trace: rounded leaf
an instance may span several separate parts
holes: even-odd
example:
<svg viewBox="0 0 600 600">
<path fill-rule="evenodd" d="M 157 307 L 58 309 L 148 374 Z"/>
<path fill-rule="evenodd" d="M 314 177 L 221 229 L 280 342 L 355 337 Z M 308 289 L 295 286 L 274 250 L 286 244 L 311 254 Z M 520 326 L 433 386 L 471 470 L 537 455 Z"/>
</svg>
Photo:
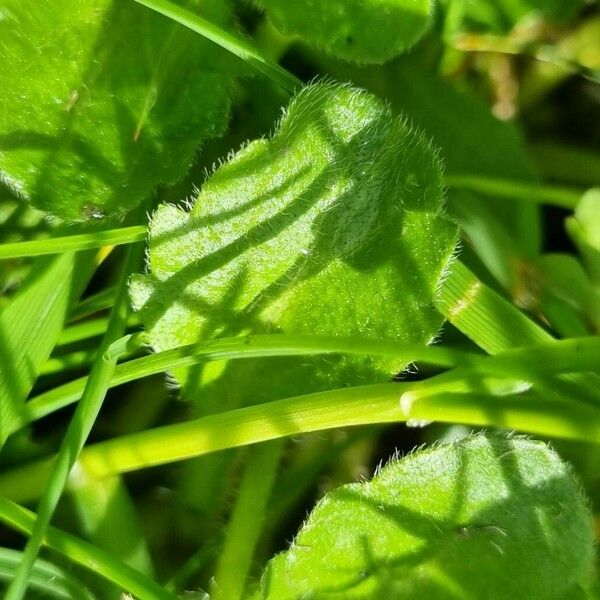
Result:
<svg viewBox="0 0 600 600">
<path fill-rule="evenodd" d="M 344 486 L 327 494 L 314 509 L 288 551 L 278 555 L 271 561 L 262 579 L 262 598 L 271 600 L 314 599 L 349 599 L 440 600 L 461 599 L 512 600 L 519 597 L 540 600 L 570 600 L 584 596 L 591 581 L 594 542 L 591 517 L 578 485 L 566 464 L 543 443 L 521 438 L 479 435 L 417 452 L 387 465 L 369 482 Z"/>
<path fill-rule="evenodd" d="M 295 35 L 339 58 L 361 63 L 382 63 L 406 51 L 418 41 L 428 28 L 432 11 L 432 0 L 330 0 L 323 2 L 312 0 L 259 0 L 259 4 L 266 8 L 271 19 L 276 27 L 286 34 Z"/>
</svg>

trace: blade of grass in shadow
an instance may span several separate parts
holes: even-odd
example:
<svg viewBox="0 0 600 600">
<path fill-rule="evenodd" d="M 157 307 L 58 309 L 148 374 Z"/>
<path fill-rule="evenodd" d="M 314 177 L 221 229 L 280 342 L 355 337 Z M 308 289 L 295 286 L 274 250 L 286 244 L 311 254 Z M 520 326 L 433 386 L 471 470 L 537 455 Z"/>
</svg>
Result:
<svg viewBox="0 0 600 600">
<path fill-rule="evenodd" d="M 105 551 L 87 542 L 53 527 L 49 527 L 44 538 L 44 545 L 66 557 L 71 561 L 114 583 L 122 589 L 134 595 L 141 600 L 176 600 L 175 596 L 169 593 L 154 581 L 128 566 Z M 36 520 L 36 514 L 0 496 L 0 520 L 8 526 L 25 534 L 31 534 Z"/>
<path fill-rule="evenodd" d="M 244 61 L 282 87 L 290 92 L 303 85 L 301 81 L 282 67 L 272 62 L 260 54 L 252 45 L 194 13 L 167 0 L 133 0 L 183 25 L 215 43 Z"/>
<path fill-rule="evenodd" d="M 63 570 L 43 560 L 37 560 L 32 571 L 31 588 L 38 591 L 43 598 L 55 598 L 65 600 L 94 600 L 94 596 L 90 592 L 82 583 Z M 7 548 L 0 548 L 0 581 L 7 582 L 11 580 L 14 572 L 21 560 L 21 553 Z"/>
<path fill-rule="evenodd" d="M 108 246 L 127 244 L 144 240 L 147 233 L 146 227 L 141 225 L 109 230 L 92 232 L 68 236 L 42 239 L 22 242 L 8 243 L 0 245 L 0 259 L 10 259 L 85 250 Z"/>
<path fill-rule="evenodd" d="M 581 193 L 579 189 L 563 186 L 552 186 L 507 179 L 492 178 L 466 174 L 464 175 L 446 175 L 445 184 L 450 188 L 459 188 L 498 198 L 531 202 L 537 204 L 547 204 L 567 209 L 574 210 L 580 199 Z"/>
<path fill-rule="evenodd" d="M 266 508 L 277 474 L 277 470 L 283 451 L 283 443 L 278 440 L 261 444 L 250 449 L 249 456 L 236 498 L 235 505 L 226 529 L 224 543 L 221 550 L 213 578 L 212 593 L 213 600 L 240 600 L 244 595 L 245 586 L 255 548 L 266 517 Z"/>
<path fill-rule="evenodd" d="M 92 349 L 88 350 L 83 350 L 61 355 L 56 357 L 52 357 L 46 361 L 40 370 L 40 375 L 45 375 L 63 372 L 72 369 L 79 369 L 85 366 L 89 366 L 94 360 L 96 352 Z"/>
<path fill-rule="evenodd" d="M 73 322 L 91 315 L 97 312 L 110 308 L 114 303 L 116 295 L 116 289 L 113 287 L 108 287 L 82 300 L 73 310 L 69 316 L 69 322 Z"/>
<path fill-rule="evenodd" d="M 44 257 L 37 260 L 23 286 L 0 315 L 0 411 L 2 415 L 0 422 L 0 446 L 5 442 L 8 435 L 22 424 L 22 409 L 43 365 L 48 358 L 58 339 L 70 307 L 82 292 L 95 269 L 96 264 L 90 253 L 79 254 L 67 253 L 53 257 Z"/>
<path fill-rule="evenodd" d="M 64 329 L 60 335 L 57 342 L 57 347 L 63 346 L 102 335 L 107 330 L 108 318 L 97 318 L 78 323 Z M 139 320 L 135 314 L 130 314 L 127 320 L 127 325 L 131 327 L 139 325 Z"/>
<path fill-rule="evenodd" d="M 144 247 L 140 244 L 134 244 L 128 248 L 119 285 L 119 290 L 104 337 L 81 399 L 53 465 L 47 485 L 39 505 L 37 518 L 23 554 L 23 559 L 6 593 L 5 600 L 21 600 L 25 595 L 30 572 L 42 544 L 45 533 L 68 478 L 70 472 L 92 428 L 103 401 L 119 355 L 128 348 L 129 338 L 121 338 L 126 325 L 129 308 L 127 289 L 127 281 L 131 273 L 140 266 L 143 255 Z"/>
<path fill-rule="evenodd" d="M 154 569 L 140 521 L 135 505 L 122 479 L 117 476 L 98 480 L 87 476 L 83 470 L 78 470 L 70 480 L 70 490 L 72 503 L 84 537 L 97 546 L 109 552 L 117 559 L 150 577 L 154 576 Z"/>
</svg>

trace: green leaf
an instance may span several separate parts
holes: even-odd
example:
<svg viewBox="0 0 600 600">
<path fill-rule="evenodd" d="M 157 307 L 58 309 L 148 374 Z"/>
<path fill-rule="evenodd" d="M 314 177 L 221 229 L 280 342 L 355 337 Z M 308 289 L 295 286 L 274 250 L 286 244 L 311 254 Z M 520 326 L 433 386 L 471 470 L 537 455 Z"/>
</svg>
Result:
<svg viewBox="0 0 600 600">
<path fill-rule="evenodd" d="M 360 63 L 382 63 L 407 50 L 419 40 L 429 26 L 432 9 L 432 0 L 334 0 L 316 3 L 312 0 L 258 0 L 258 4 L 266 8 L 275 26 L 286 34 L 295 35 L 337 57 Z"/>
<path fill-rule="evenodd" d="M 333 599 L 426 598 L 430 600 L 466 599 L 507 600 L 514 598 L 534 598 L 538 600 L 570 600 L 589 587 L 593 565 L 593 528 L 587 505 L 566 464 L 543 443 L 520 438 L 478 435 L 457 442 L 420 451 L 387 465 L 368 483 L 346 485 L 327 494 L 314 509 L 289 550 L 272 559 L 262 580 L 262 598 L 282 600 L 305 598 Z"/>
<path fill-rule="evenodd" d="M 417 63 L 416 56 L 402 57 L 383 67 L 364 69 L 358 69 L 343 63 L 326 62 L 327 69 L 340 79 L 350 79 L 389 100 L 394 110 L 400 111 L 425 130 L 440 147 L 446 171 L 451 178 L 459 178 L 471 174 L 481 178 L 514 180 L 525 184 L 521 195 L 529 195 L 531 188 L 527 183 L 535 182 L 535 169 L 525 150 L 519 131 L 509 124 L 499 121 L 492 116 L 488 107 L 473 96 L 458 91 Z M 528 202 L 489 196 L 495 194 L 489 189 L 486 194 L 452 187 L 448 193 L 447 213 L 457 221 L 483 263 L 516 297 L 523 287 L 521 262 L 538 254 L 541 246 L 540 226 L 537 207 Z"/>
<path fill-rule="evenodd" d="M 110 214 L 122 214 L 140 203 L 160 183 L 174 183 L 186 172 L 201 141 L 221 133 L 226 123 L 232 69 L 229 55 L 186 29 L 132 2 L 58 0 L 51 3 L 16 0 L 0 0 L 0 44 L 0 178 L 10 189 L 36 206 L 68 220 L 98 219 Z M 222 0 L 191 4 L 205 16 L 224 27 L 232 19 L 228 8 Z"/>
<path fill-rule="evenodd" d="M 565 23 L 572 19 L 576 13 L 585 4 L 584 0 L 478 0 L 474 2 L 467 0 L 443 0 L 442 4 L 445 8 L 445 33 L 450 36 L 461 32 L 483 32 L 504 33 L 508 31 L 520 22 L 530 18 L 541 17 L 557 23 Z"/>
<path fill-rule="evenodd" d="M 591 278 L 596 284 L 600 284 L 600 188 L 592 188 L 583 195 L 576 209 L 573 217 L 569 217 L 566 222 L 567 231 L 581 253 L 586 266 Z"/>
<path fill-rule="evenodd" d="M 540 256 L 532 273 L 534 282 L 533 289 L 537 296 L 537 300 L 547 316 L 549 308 L 555 308 L 560 311 L 560 317 L 564 320 L 580 321 L 580 326 L 586 334 L 589 328 L 600 333 L 600 288 L 594 287 L 580 261 L 573 255 L 558 253 L 552 253 Z"/>
<path fill-rule="evenodd" d="M 457 230 L 442 217 L 441 167 L 429 141 L 374 97 L 349 86 L 318 84 L 306 88 L 293 100 L 272 139 L 254 141 L 217 170 L 205 184 L 190 213 L 171 205 L 161 205 L 150 222 L 149 275 L 133 277 L 131 288 L 133 301 L 157 351 L 216 336 L 274 332 L 375 337 L 405 342 L 429 343 L 443 320 L 431 303 L 439 280 L 454 251 Z M 387 380 L 406 364 L 396 358 L 337 358 L 248 360 L 232 369 L 225 395 L 230 407 L 250 396 L 257 402 L 298 392 L 376 380 Z M 192 390 L 198 376 L 196 370 L 174 373 Z M 204 382 L 219 375 L 225 367 L 216 363 L 204 372 Z"/>
</svg>

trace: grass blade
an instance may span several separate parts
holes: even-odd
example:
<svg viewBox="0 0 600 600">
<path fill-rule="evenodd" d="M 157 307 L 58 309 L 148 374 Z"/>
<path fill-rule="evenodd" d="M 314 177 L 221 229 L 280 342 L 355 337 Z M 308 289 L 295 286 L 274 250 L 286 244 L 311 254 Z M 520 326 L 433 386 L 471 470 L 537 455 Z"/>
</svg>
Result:
<svg viewBox="0 0 600 600">
<path fill-rule="evenodd" d="M 101 549 L 78 538 L 49 526 L 44 539 L 44 545 L 61 554 L 73 562 L 112 582 L 124 590 L 134 595 L 141 600 L 176 600 L 175 596 L 170 594 L 155 582 L 120 561 Z M 0 496 L 0 520 L 10 527 L 28 535 L 32 532 L 36 519 L 36 515 L 30 511 Z"/>
<path fill-rule="evenodd" d="M 37 589 L 43 598 L 55 598 L 65 600 L 94 600 L 92 594 L 78 581 L 61 569 L 43 560 L 36 560 L 30 582 L 32 589 Z M 15 570 L 22 558 L 22 553 L 5 548 L 0 548 L 0 580 L 7 582 L 11 580 Z"/>
<path fill-rule="evenodd" d="M 100 478 L 191 458 L 223 450 L 310 432 L 351 426 L 411 421 L 415 422 L 432 421 L 507 428 L 543 436 L 600 442 L 600 408 L 585 403 L 544 398 L 534 393 L 522 393 L 523 381 L 492 378 L 467 378 L 458 370 L 454 382 L 445 374 L 438 376 L 444 380 L 443 389 L 438 394 L 423 395 L 414 401 L 401 403 L 402 396 L 420 387 L 418 383 L 393 383 L 345 388 L 293 397 L 216 414 L 190 421 L 156 428 L 95 444 L 83 449 L 78 465 L 93 477 Z M 0 475 L 0 494 L 21 501 L 30 501 L 38 496 L 48 475 L 49 458 L 16 468 Z"/>
<path fill-rule="evenodd" d="M 31 569 L 41 547 L 45 533 L 68 478 L 70 472 L 87 438 L 100 409 L 120 351 L 125 349 L 121 336 L 126 325 L 129 308 L 127 289 L 127 281 L 131 272 L 138 267 L 143 255 L 143 245 L 129 246 L 120 282 L 119 291 L 103 341 L 89 377 L 80 403 L 70 424 L 53 466 L 47 486 L 41 500 L 36 521 L 23 555 L 23 559 L 6 593 L 5 600 L 21 600 L 25 595 Z"/>
<path fill-rule="evenodd" d="M 133 0 L 187 27 L 225 49 L 244 61 L 282 87 L 290 92 L 303 85 L 301 81 L 277 64 L 273 63 L 263 56 L 247 42 L 235 36 L 196 14 L 185 9 L 167 0 Z"/>
<path fill-rule="evenodd" d="M 0 245 L 0 260 L 54 254 L 92 249 L 107 246 L 112 246 L 131 243 L 144 240 L 147 232 L 145 226 L 131 226 L 117 229 L 93 232 L 68 236 L 4 244 Z"/>
<path fill-rule="evenodd" d="M 560 186 L 551 186 L 505 179 L 483 177 L 475 175 L 446 175 L 445 184 L 450 188 L 459 188 L 497 198 L 530 202 L 537 204 L 548 204 L 563 208 L 574 210 L 581 197 L 581 192 L 575 188 Z"/>
<path fill-rule="evenodd" d="M 146 356 L 118 365 L 109 383 L 110 388 L 148 376 L 205 361 L 251 358 L 269 356 L 285 356 L 336 353 L 381 354 L 402 358 L 409 362 L 419 361 L 445 367 L 465 366 L 486 374 L 525 377 L 563 372 L 588 371 L 597 370 L 597 357 L 600 350 L 600 339 L 593 336 L 542 344 L 527 344 L 523 347 L 490 358 L 448 347 L 429 347 L 400 345 L 393 342 L 340 337 L 296 336 L 273 334 L 219 339 L 204 343 L 190 345 Z M 27 422 L 32 422 L 76 401 L 81 397 L 87 378 L 83 377 L 55 388 L 32 399 L 25 407 L 25 418 Z"/>
<path fill-rule="evenodd" d="M 9 434 L 23 424 L 22 409 L 42 367 L 57 342 L 72 303 L 79 297 L 96 267 L 90 254 L 79 255 L 67 253 L 59 256 L 39 259 L 35 264 L 29 276 L 19 291 L 0 315 L 0 411 L 3 417 L 0 421 L 0 446 L 4 443 Z"/>
</svg>

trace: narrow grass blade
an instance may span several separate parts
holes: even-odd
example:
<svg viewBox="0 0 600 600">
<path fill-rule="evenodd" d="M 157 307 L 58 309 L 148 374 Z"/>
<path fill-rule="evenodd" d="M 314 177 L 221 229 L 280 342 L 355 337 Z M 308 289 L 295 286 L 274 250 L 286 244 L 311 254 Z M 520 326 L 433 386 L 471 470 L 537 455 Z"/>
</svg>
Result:
<svg viewBox="0 0 600 600">
<path fill-rule="evenodd" d="M 92 428 L 103 401 L 120 352 L 126 349 L 126 344 L 121 338 L 126 324 L 129 307 L 126 283 L 132 271 L 138 268 L 143 255 L 143 246 L 136 244 L 128 248 L 127 255 L 123 268 L 118 294 L 107 329 L 81 399 L 52 468 L 48 482 L 39 506 L 37 519 L 23 554 L 23 559 L 6 593 L 5 600 L 21 600 L 25 595 L 30 572 L 42 544 L 45 533 L 68 478 L 70 472 Z"/>
<path fill-rule="evenodd" d="M 447 379 L 441 393 L 422 397 L 416 402 L 401 402 L 403 395 L 417 387 L 416 383 L 395 383 L 345 388 L 293 397 L 216 414 L 191 421 L 144 431 L 88 446 L 80 455 L 79 466 L 92 476 L 100 478 L 191 458 L 223 450 L 310 432 L 352 426 L 410 421 L 416 423 L 432 421 L 507 428 L 548 437 L 600 442 L 600 407 L 577 402 L 548 399 L 532 392 L 520 393 L 522 382 L 491 378 L 468 380 L 460 372 L 452 385 Z M 21 501 L 30 501 L 39 495 L 47 477 L 49 460 L 45 459 L 5 472 L 0 477 L 0 494 Z"/>
<path fill-rule="evenodd" d="M 466 366 L 482 373 L 521 377 L 568 372 L 597 370 L 597 359 L 600 343 L 600 338 L 592 337 L 558 341 L 551 344 L 529 344 L 492 359 L 448 347 L 428 347 L 399 345 L 392 342 L 351 338 L 339 338 L 312 336 L 290 336 L 277 334 L 217 339 L 209 342 L 185 346 L 143 357 L 118 365 L 109 383 L 111 388 L 145 377 L 203 361 L 270 356 L 285 356 L 336 353 L 376 354 L 394 356 L 413 362 L 419 361 L 445 367 Z M 76 401 L 81 397 L 87 378 L 82 377 L 39 395 L 26 404 L 24 417 L 28 423 L 39 419 Z M 526 326 L 532 322 L 527 320 L 521 325 Z"/>
<path fill-rule="evenodd" d="M 281 441 L 273 441 L 251 448 L 232 514 L 226 530 L 224 542 L 215 571 L 212 597 L 216 600 L 241 600 L 244 596 L 245 586 L 255 548 L 265 520 L 267 504 L 273 487 L 284 446 Z"/>
<path fill-rule="evenodd" d="M 132 594 L 141 600 L 177 600 L 175 596 L 169 593 L 155 582 L 122 562 L 103 550 L 76 537 L 52 527 L 49 527 L 44 539 L 44 545 L 66 557 L 71 561 L 114 583 L 123 590 Z M 32 531 L 36 520 L 36 514 L 3 497 L 0 497 L 0 520 L 8 526 L 16 530 L 29 535 Z"/>
<path fill-rule="evenodd" d="M 445 178 L 446 185 L 451 188 L 460 188 L 496 198 L 515 200 L 540 204 L 549 204 L 559 207 L 574 210 L 581 196 L 581 192 L 577 189 L 561 186 L 551 186 L 503 179 L 483 177 L 474 175 L 452 175 Z"/>
<path fill-rule="evenodd" d="M 30 586 L 41 594 L 43 598 L 51 598 L 65 600 L 94 600 L 94 596 L 81 583 L 61 569 L 43 560 L 37 560 L 31 573 Z M 22 558 L 22 553 L 5 548 L 0 548 L 0 581 L 9 582 Z"/>
<path fill-rule="evenodd" d="M 54 254 L 98 248 L 105 246 L 111 246 L 131 243 L 144 240 L 147 232 L 145 226 L 132 226 L 123 228 L 103 231 L 98 231 L 68 236 L 4 244 L 0 245 L 0 260 Z"/>
<path fill-rule="evenodd" d="M 98 480 L 88 476 L 84 470 L 78 469 L 70 479 L 70 497 L 83 533 L 87 539 L 95 545 L 109 552 L 116 558 L 146 575 L 153 576 L 154 571 L 151 559 L 135 505 L 121 478 L 117 476 Z"/>
<path fill-rule="evenodd" d="M 513 347 L 553 341 L 552 336 L 536 324 L 509 302 L 485 285 L 459 261 L 454 261 L 446 278 L 440 288 L 436 301 L 437 308 L 451 323 L 487 352 L 493 354 Z"/>
<path fill-rule="evenodd" d="M 78 323 L 64 329 L 60 335 L 57 342 L 57 346 L 63 346 L 103 335 L 106 330 L 108 325 L 108 318 L 97 318 Z M 128 328 L 139 325 L 139 320 L 136 315 L 132 314 L 127 319 Z"/>
<path fill-rule="evenodd" d="M 282 87 L 290 92 L 303 85 L 296 77 L 278 65 L 273 63 L 263 56 L 247 42 L 201 17 L 167 0 L 134 0 L 137 2 L 187 27 L 225 49 L 241 59 Z"/>
<path fill-rule="evenodd" d="M 110 308 L 114 303 L 116 295 L 116 289 L 113 287 L 107 287 L 97 293 L 87 297 L 80 302 L 73 310 L 69 316 L 69 321 L 73 322 L 92 315 L 97 312 Z"/>
</svg>

